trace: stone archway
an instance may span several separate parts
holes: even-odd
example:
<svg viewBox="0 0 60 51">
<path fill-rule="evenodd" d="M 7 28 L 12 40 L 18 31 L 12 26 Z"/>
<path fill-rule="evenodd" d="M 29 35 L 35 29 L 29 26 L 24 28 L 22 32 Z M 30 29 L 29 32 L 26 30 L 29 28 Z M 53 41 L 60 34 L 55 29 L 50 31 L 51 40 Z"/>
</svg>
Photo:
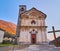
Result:
<svg viewBox="0 0 60 51">
<path fill-rule="evenodd" d="M 32 44 L 36 44 L 36 43 L 37 37 L 36 39 L 37 33 L 38 33 L 36 29 L 32 29 L 30 32 L 31 36 L 31 42 Z"/>
</svg>

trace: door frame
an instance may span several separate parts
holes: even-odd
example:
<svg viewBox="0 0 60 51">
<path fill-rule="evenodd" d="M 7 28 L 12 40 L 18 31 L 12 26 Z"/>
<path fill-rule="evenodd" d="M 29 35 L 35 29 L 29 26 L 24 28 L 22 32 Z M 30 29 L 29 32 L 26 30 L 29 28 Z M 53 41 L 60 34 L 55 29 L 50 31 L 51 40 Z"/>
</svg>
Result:
<svg viewBox="0 0 60 51">
<path fill-rule="evenodd" d="M 36 35 L 37 34 L 31 34 L 31 41 L 32 44 L 36 44 Z M 35 41 L 33 42 L 32 43 L 33 39 L 34 38 Z M 32 37 L 34 35 L 35 37 Z"/>
</svg>

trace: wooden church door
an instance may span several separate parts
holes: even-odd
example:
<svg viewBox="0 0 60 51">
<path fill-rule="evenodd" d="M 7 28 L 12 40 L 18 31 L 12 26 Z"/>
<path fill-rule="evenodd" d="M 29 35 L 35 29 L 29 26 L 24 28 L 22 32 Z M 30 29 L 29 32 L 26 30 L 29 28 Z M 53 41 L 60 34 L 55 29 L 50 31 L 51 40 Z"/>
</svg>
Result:
<svg viewBox="0 0 60 51">
<path fill-rule="evenodd" d="M 31 34 L 31 43 L 34 44 L 36 43 L 36 34 Z"/>
</svg>

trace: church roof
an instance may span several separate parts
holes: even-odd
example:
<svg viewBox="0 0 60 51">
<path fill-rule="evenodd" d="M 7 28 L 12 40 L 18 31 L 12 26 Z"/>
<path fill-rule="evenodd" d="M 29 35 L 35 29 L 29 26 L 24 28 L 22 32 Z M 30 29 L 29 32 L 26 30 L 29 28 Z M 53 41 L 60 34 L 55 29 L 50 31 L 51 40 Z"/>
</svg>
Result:
<svg viewBox="0 0 60 51">
<path fill-rule="evenodd" d="M 40 14 L 44 15 L 45 19 L 47 15 L 44 13 L 40 11 L 33 7 L 31 9 L 24 12 L 23 14 L 27 14 L 32 11 L 35 11 Z"/>
<path fill-rule="evenodd" d="M 4 31 L 6 30 L 3 30 L 1 27 L 0 30 Z"/>
<path fill-rule="evenodd" d="M 33 7 L 29 10 L 27 11 L 35 10 L 42 13 L 42 14 L 46 15 L 46 14 L 39 10 L 34 7 Z"/>
</svg>

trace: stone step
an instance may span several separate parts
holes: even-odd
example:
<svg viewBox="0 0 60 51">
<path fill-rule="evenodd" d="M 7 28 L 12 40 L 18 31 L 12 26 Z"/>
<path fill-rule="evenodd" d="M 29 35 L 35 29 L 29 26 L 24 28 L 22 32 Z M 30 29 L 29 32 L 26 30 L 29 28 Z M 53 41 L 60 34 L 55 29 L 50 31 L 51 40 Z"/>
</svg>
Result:
<svg viewBox="0 0 60 51">
<path fill-rule="evenodd" d="M 30 46 L 20 50 L 13 50 L 16 51 L 60 51 L 60 48 L 54 48 L 54 46 L 44 45 L 30 45 Z"/>
</svg>

